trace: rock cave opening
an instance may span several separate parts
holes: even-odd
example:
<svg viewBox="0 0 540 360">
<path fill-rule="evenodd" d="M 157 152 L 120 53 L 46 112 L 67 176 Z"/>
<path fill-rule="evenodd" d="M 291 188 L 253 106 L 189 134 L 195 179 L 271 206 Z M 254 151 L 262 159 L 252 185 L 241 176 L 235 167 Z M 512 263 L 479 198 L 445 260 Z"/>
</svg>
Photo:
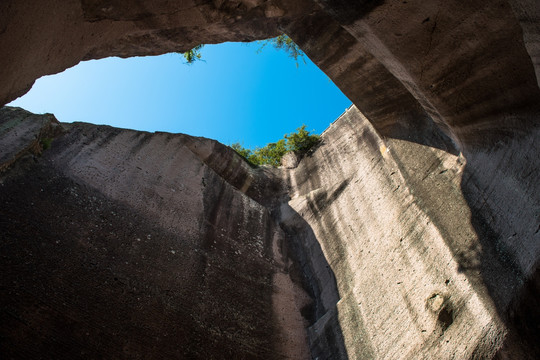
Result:
<svg viewBox="0 0 540 360">
<path fill-rule="evenodd" d="M 0 110 L 0 355 L 7 358 L 57 358 L 298 359 L 465 359 L 538 358 L 540 223 L 540 89 L 538 45 L 540 6 L 536 0 L 457 1 L 241 0 L 226 1 L 10 0 L 0 2 L 0 103 L 5 104 L 27 92 L 38 77 L 62 71 L 84 60 L 154 55 L 186 51 L 197 45 L 263 39 L 287 33 L 354 104 L 324 132 L 319 148 L 279 168 L 252 167 L 220 142 L 180 134 L 150 133 L 82 123 L 60 125 L 52 115 L 38 115 L 8 106 Z"/>
<path fill-rule="evenodd" d="M 83 62 L 61 73 L 40 78 L 28 93 L 7 105 L 21 107 L 34 113 L 53 113 L 60 122 L 84 122 L 142 131 L 181 133 L 215 139 L 226 145 L 239 142 L 249 148 L 261 147 L 277 140 L 304 124 L 308 125 L 310 130 L 320 134 L 351 105 L 350 101 L 316 65 L 306 56 L 296 60 L 266 42 L 256 41 L 249 43 L 228 43 L 205 46 L 202 50 L 202 58 L 192 64 L 187 64 L 182 54 L 174 53 L 151 57 L 111 58 Z"/>
</svg>

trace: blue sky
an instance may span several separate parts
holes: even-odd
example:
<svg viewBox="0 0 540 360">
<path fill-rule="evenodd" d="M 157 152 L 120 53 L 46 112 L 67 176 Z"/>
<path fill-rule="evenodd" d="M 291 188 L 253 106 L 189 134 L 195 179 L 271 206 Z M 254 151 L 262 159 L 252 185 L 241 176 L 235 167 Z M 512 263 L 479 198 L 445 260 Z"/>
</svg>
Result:
<svg viewBox="0 0 540 360">
<path fill-rule="evenodd" d="M 227 43 L 218 45 L 207 45 L 201 51 L 203 60 L 187 66 L 183 57 L 178 54 L 124 59 L 112 58 L 84 62 L 62 73 L 38 79 L 30 92 L 8 105 L 21 107 L 36 113 L 53 113 L 62 122 L 81 121 L 147 131 L 161 131 L 194 135 L 216 139 L 225 144 L 240 142 L 246 147 L 252 148 L 279 140 L 286 133 L 290 133 L 303 124 L 317 133 L 324 131 L 351 103 L 331 81 L 306 56 L 306 65 L 300 59 L 298 67 L 286 53 L 267 45 L 259 54 L 260 43 Z"/>
</svg>

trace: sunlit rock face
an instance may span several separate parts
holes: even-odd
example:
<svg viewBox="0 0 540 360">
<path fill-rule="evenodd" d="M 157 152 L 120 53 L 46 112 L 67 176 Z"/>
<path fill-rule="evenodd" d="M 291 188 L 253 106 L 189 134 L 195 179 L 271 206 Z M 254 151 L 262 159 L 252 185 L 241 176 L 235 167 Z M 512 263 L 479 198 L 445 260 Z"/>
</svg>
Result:
<svg viewBox="0 0 540 360">
<path fill-rule="evenodd" d="M 26 92 L 38 77 L 64 70 L 82 60 L 114 56 L 152 55 L 186 50 L 198 44 L 262 39 L 285 31 L 355 104 L 322 135 L 322 144 L 302 159 L 292 159 L 282 169 L 252 168 L 226 147 L 214 141 L 181 135 L 150 134 L 84 124 L 58 125 L 51 115 L 39 116 L 8 107 L 0 112 L 2 319 L 0 351 L 8 357 L 49 357 L 234 358 L 405 359 L 430 358 L 538 358 L 540 223 L 539 133 L 540 104 L 538 47 L 540 2 L 531 0 L 463 1 L 354 1 L 350 0 L 260 1 L 28 1 L 9 0 L 0 2 L 0 103 L 5 104 Z"/>
<path fill-rule="evenodd" d="M 535 279 L 540 245 L 537 219 L 540 199 L 537 193 L 539 161 L 538 133 L 532 134 L 521 143 L 513 143 L 466 159 L 462 154 L 456 154 L 398 139 L 384 139 L 358 110 L 352 107 L 322 134 L 323 144 L 286 175 L 290 190 L 288 205 L 294 211 L 291 219 L 300 217 L 309 225 L 316 241 L 304 240 L 305 254 L 317 254 L 311 249 L 320 247 L 328 268 L 319 264 L 320 257 L 308 257 L 303 265 L 313 273 L 321 292 L 320 303 L 326 314 L 308 330 L 312 344 L 323 343 L 328 328 L 342 336 L 346 359 L 489 358 L 496 356 L 515 358 L 534 358 L 538 330 L 534 322 L 523 323 L 516 319 L 524 316 L 538 319 L 538 313 L 525 303 L 538 304 L 538 287 L 532 283 L 525 286 L 533 291 L 523 296 L 524 286 L 531 277 Z"/>
</svg>

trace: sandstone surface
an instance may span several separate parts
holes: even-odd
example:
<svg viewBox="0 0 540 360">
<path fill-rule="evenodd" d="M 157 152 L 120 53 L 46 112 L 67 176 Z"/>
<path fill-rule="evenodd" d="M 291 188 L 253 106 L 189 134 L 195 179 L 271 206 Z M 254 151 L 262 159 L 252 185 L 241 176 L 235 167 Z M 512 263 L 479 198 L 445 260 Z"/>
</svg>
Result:
<svg viewBox="0 0 540 360">
<path fill-rule="evenodd" d="M 322 134 L 323 144 L 286 175 L 290 188 L 289 215 L 283 220 L 293 228 L 299 216 L 312 228 L 314 241 L 304 240 L 304 253 L 313 254 L 313 248 L 320 248 L 333 275 L 311 255 L 304 264 L 315 275 L 313 280 L 321 289 L 320 300 L 327 313 L 308 330 L 313 344 L 325 344 L 318 337 L 329 328 L 342 335 L 347 357 L 352 359 L 485 358 L 534 358 L 538 329 L 533 320 L 526 325 L 522 318 L 538 319 L 538 313 L 525 304 L 538 304 L 538 293 L 523 295 L 524 287 L 539 290 L 534 280 L 525 287 L 530 278 L 537 279 L 540 238 L 537 221 L 540 199 L 535 191 L 539 179 L 538 134 L 532 134 L 522 149 L 516 144 L 498 149 L 494 154 L 483 154 L 468 161 L 462 154 L 454 155 L 439 149 L 397 139 L 383 139 L 364 116 L 353 106 Z M 499 159 L 497 165 L 483 162 L 490 155 Z M 511 153 L 523 152 L 523 159 L 512 158 Z M 515 172 L 525 162 L 527 171 Z"/>
<path fill-rule="evenodd" d="M 471 172 L 464 156 L 402 140 L 382 138 L 359 110 L 352 106 L 322 136 L 322 144 L 293 166 L 278 168 L 253 168 L 230 149 L 215 141 L 178 134 L 153 134 L 80 123 L 61 125 L 65 132 L 56 132 L 51 148 L 36 156 L 29 150 L 36 140 L 21 131 L 1 148 L 13 147 L 11 165 L 0 178 L 2 210 L 2 353 L 15 358 L 43 354 L 57 358 L 99 356 L 157 358 L 282 358 L 371 359 L 534 357 L 537 353 L 537 298 L 538 226 L 535 222 L 540 197 L 533 191 L 538 179 L 539 159 L 531 156 L 539 151 L 533 135 L 527 145 L 529 172 L 517 175 L 506 167 L 519 161 L 500 155 L 502 166 L 487 166 L 482 174 Z M 44 130 L 56 121 L 52 115 L 37 116 L 17 108 L 5 108 L 1 110 L 2 127 L 14 132 L 40 123 Z M 486 178 L 497 193 L 488 198 L 482 185 Z M 496 206 L 499 200 L 507 204 L 503 212 Z M 505 151 L 517 151 L 515 145 Z"/>
<path fill-rule="evenodd" d="M 199 1 L 8 0 L 0 2 L 0 105 L 24 94 L 38 77 L 59 72 L 84 60 L 115 56 L 128 57 L 183 51 L 201 43 L 257 40 L 286 32 L 353 102 L 353 106 L 324 133 L 322 145 L 299 161 L 280 169 L 252 168 L 226 147 L 214 141 L 181 135 L 143 133 L 84 124 L 58 126 L 51 115 L 39 116 L 8 107 L 0 111 L 2 319 L 0 346 L 2 357 L 237 358 L 406 359 L 427 358 L 538 358 L 540 223 L 539 173 L 540 77 L 540 2 L 532 0 L 452 1 L 253 0 Z M 48 139 L 54 138 L 51 148 L 43 151 Z"/>
<path fill-rule="evenodd" d="M 538 126 L 540 95 L 537 76 L 540 4 L 530 0 L 469 1 L 466 6 L 459 1 L 403 1 L 399 2 L 328 0 L 300 0 L 292 2 L 277 0 L 198 1 L 194 0 L 172 1 L 154 0 L 142 2 L 86 0 L 8 1 L 0 3 L 0 47 L 4 55 L 0 61 L 0 104 L 5 104 L 26 92 L 40 76 L 59 72 L 84 60 L 115 56 L 123 57 L 161 54 L 174 51 L 184 51 L 202 43 L 217 43 L 227 41 L 249 41 L 274 36 L 281 32 L 287 32 L 368 118 L 381 135 L 400 138 L 446 149 L 453 143 L 461 148 L 489 146 L 502 139 L 525 133 Z"/>
<path fill-rule="evenodd" d="M 212 359 L 237 358 L 308 358 L 308 349 L 301 309 L 310 304 L 297 279 L 288 276 L 288 263 L 277 244 L 284 235 L 262 199 L 272 199 L 280 195 L 279 182 L 264 169 L 253 169 L 231 150 L 212 140 L 163 133 L 151 134 L 87 124 L 63 124 L 66 133 L 58 138 L 39 157 L 28 153 L 2 175 L 0 188 L 1 216 L 1 300 L 2 318 L 0 351 L 3 358 L 161 358 Z M 21 109 L 5 108 L 0 111 L 3 126 L 11 126 L 13 132 L 36 124 L 35 116 Z M 41 116 L 43 129 L 53 120 L 50 115 Z M 21 131 L 19 147 L 25 150 L 27 137 Z M 14 141 L 1 144 L 3 150 Z"/>
</svg>

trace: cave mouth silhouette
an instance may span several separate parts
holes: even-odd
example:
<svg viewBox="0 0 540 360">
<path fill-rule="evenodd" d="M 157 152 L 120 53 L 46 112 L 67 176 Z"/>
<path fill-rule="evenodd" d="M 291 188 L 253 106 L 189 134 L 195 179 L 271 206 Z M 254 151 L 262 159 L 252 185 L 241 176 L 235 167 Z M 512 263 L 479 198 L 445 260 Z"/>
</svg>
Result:
<svg viewBox="0 0 540 360">
<path fill-rule="evenodd" d="M 40 78 L 28 93 L 7 105 L 21 107 L 34 113 L 52 113 L 62 122 L 79 121 L 143 131 L 181 133 L 215 139 L 225 144 L 240 143 L 249 148 L 261 147 L 276 141 L 305 123 L 312 132 L 321 133 L 352 103 L 307 56 L 294 60 L 288 53 L 269 44 L 257 41 L 249 43 L 226 43 L 205 46 L 201 51 L 202 58 L 188 65 L 181 53 L 171 53 L 152 57 L 110 58 L 83 62 L 58 74 Z"/>
</svg>

